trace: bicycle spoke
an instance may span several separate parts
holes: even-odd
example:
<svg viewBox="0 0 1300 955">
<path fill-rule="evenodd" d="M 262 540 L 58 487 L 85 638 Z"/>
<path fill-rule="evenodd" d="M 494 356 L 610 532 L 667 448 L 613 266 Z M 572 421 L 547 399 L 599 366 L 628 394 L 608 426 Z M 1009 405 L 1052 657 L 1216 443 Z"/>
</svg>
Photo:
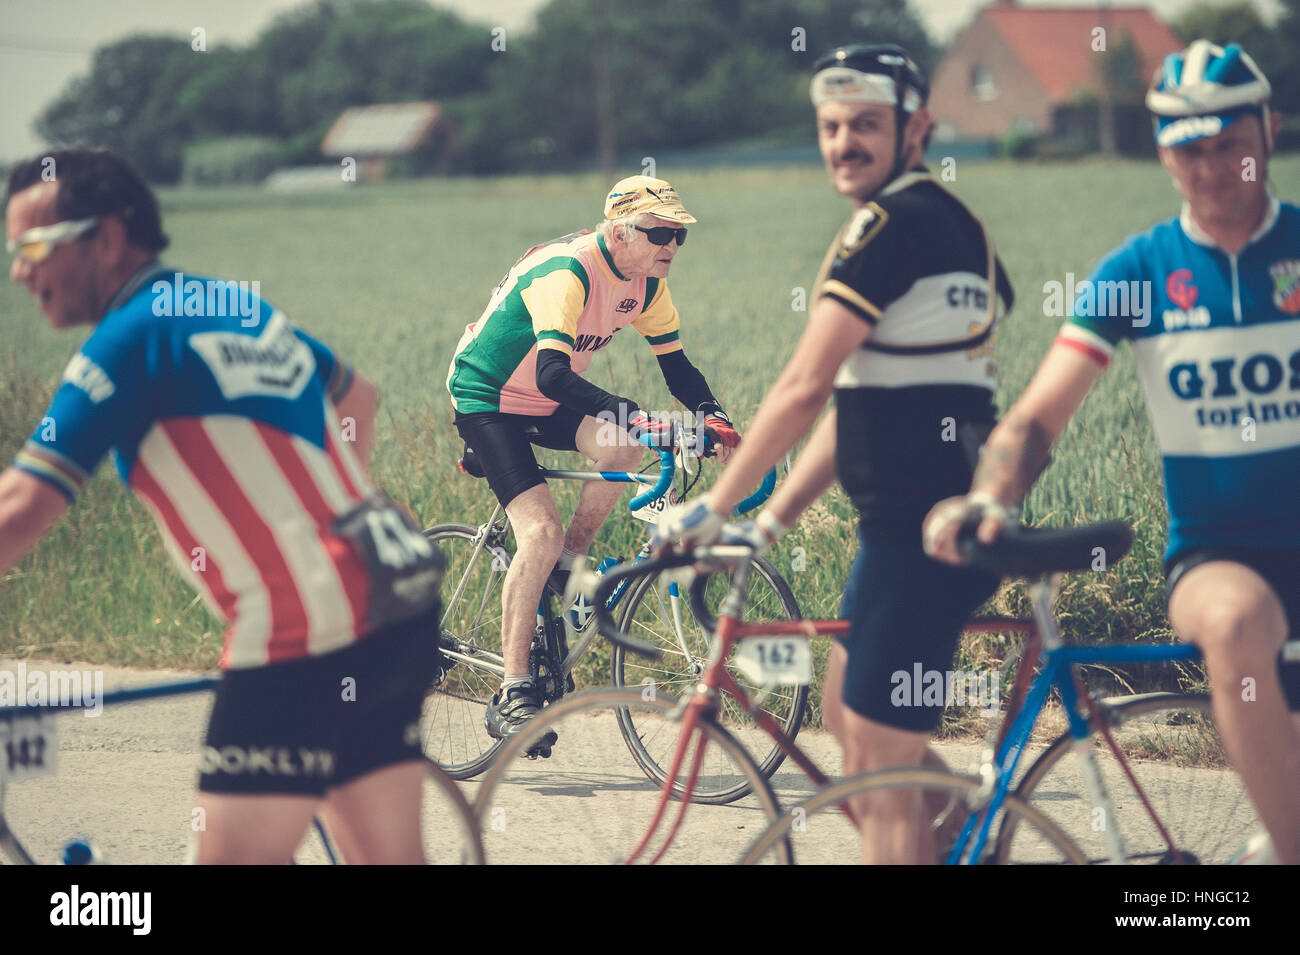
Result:
<svg viewBox="0 0 1300 955">
<path fill-rule="evenodd" d="M 635 711 L 637 726 L 676 742 L 682 725 L 671 718 L 677 702 L 664 697 L 644 700 L 637 691 L 606 688 L 581 692 L 545 710 L 538 720 L 538 733 L 552 729 L 559 735 L 549 758 L 532 760 L 520 756 L 528 742 L 506 746 L 478 789 L 476 807 L 489 863 L 532 863 L 543 850 L 548 864 L 608 863 L 625 861 L 645 835 L 662 803 L 660 789 L 627 761 L 614 714 L 620 704 Z M 734 859 L 752 834 L 779 816 L 775 804 L 753 796 L 732 806 L 703 806 L 670 800 L 664 806 L 659 827 L 638 863 L 652 860 L 683 807 L 687 813 L 662 862 L 677 864 L 722 863 Z M 751 760 L 730 738 L 711 730 L 700 781 L 707 786 L 716 772 L 751 780 L 753 785 L 764 786 Z"/>
<path fill-rule="evenodd" d="M 1093 733 L 1095 763 L 1114 812 L 1113 821 L 1089 798 L 1081 765 L 1068 735 L 1055 742 L 1026 772 L 1017 793 L 1055 819 L 1094 862 L 1107 862 L 1106 826 L 1117 827 L 1129 864 L 1211 864 L 1227 862 L 1260 824 L 1240 778 L 1227 764 L 1207 697 L 1191 695 L 1155 694 L 1111 702 L 1104 707 L 1115 741 L 1161 824 L 1157 826 L 1120 764 L 1097 733 Z M 1023 855 L 1022 835 L 1010 829 L 1002 834 L 1000 852 L 1012 861 Z M 1170 834 L 1178 853 L 1173 854 L 1160 829 Z"/>
</svg>

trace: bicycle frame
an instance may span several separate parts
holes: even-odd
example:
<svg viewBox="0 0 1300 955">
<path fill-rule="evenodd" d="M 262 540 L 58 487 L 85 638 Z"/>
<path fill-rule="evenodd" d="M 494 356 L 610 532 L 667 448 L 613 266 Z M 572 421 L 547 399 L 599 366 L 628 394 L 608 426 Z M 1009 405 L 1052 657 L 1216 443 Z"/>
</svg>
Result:
<svg viewBox="0 0 1300 955">
<path fill-rule="evenodd" d="M 1094 805 L 1102 808 L 1108 822 L 1105 831 L 1109 861 L 1121 865 L 1125 859 L 1121 832 L 1091 747 L 1090 729 L 1098 729 L 1178 863 L 1183 859 L 1102 720 L 1092 696 L 1084 690 L 1074 668 L 1084 664 L 1126 664 L 1200 660 L 1200 651 L 1190 644 L 1077 647 L 1064 647 L 1051 608 L 1059 587 L 1060 574 L 1032 582 L 1029 592 L 1037 627 L 1019 664 L 1016 683 L 1005 719 L 997 729 L 997 749 L 987 749 L 981 767 L 987 804 L 968 817 L 948 859 L 948 864 L 974 863 L 982 857 L 992 825 L 1016 775 L 1025 746 L 1053 688 L 1059 690 L 1073 740 L 1088 747 L 1077 748 L 1085 784 Z M 1027 678 L 1037 661 L 1042 667 L 1031 683 Z"/>
<path fill-rule="evenodd" d="M 980 770 L 982 783 L 946 864 L 973 864 L 982 858 L 994 820 L 999 816 L 1033 729 L 1054 687 L 1059 691 L 1076 744 L 1086 786 L 1093 803 L 1105 811 L 1108 860 L 1121 865 L 1125 859 L 1122 837 L 1091 746 L 1091 730 L 1098 730 L 1167 845 L 1174 862 L 1185 861 L 1109 732 L 1095 700 L 1084 688 L 1074 668 L 1088 664 L 1130 664 L 1201 660 L 1200 650 L 1190 644 L 1075 647 L 1063 646 L 1052 610 L 1062 575 L 1053 573 L 1033 581 L 1029 586 L 1032 618 L 976 617 L 963 626 L 964 632 L 1017 632 L 1029 635 L 1018 663 L 1014 686 L 1005 715 L 992 727 Z M 842 635 L 848 631 L 848 620 L 809 620 L 756 624 L 741 622 L 750 564 L 746 561 L 735 570 L 731 587 L 719 611 L 708 665 L 692 694 L 681 701 L 682 729 L 659 804 L 644 837 L 627 861 L 634 861 L 644 850 L 661 823 L 700 720 L 711 718 L 716 711 L 718 691 L 731 693 L 781 749 L 819 788 L 830 781 L 799 747 L 744 690 L 723 665 L 736 644 L 750 637 Z M 663 856 L 682 821 L 700 767 L 705 740 L 701 737 L 683 785 L 685 795 L 666 842 L 654 859 Z M 856 827 L 856 819 L 849 805 L 839 806 Z"/>
<path fill-rule="evenodd" d="M 662 471 L 656 476 L 623 471 L 591 471 L 541 468 L 543 478 L 562 480 L 597 481 L 656 485 L 652 491 L 634 498 L 629 504 L 629 510 L 636 510 L 667 492 L 674 470 L 667 466 L 672 452 L 662 451 L 661 455 Z M 444 613 L 449 614 L 460 598 L 472 567 L 490 540 L 503 540 L 510 524 L 501 502 L 496 502 L 488 521 L 480 525 L 466 570 L 444 608 Z M 580 633 L 560 665 L 561 679 L 569 675 L 597 635 L 596 627 L 590 626 Z M 499 654 L 489 653 L 473 657 L 444 647 L 443 654 L 451 659 L 476 665 L 505 676 L 504 660 Z M 768 473 L 759 489 L 736 507 L 736 514 L 746 513 L 763 503 L 771 496 L 777 473 L 773 470 Z M 669 583 L 669 594 L 676 637 L 684 653 L 688 654 L 680 609 L 680 592 L 676 583 Z M 611 596 L 606 608 L 612 611 L 618 606 L 627 590 L 627 583 L 621 583 Z M 651 543 L 649 535 L 631 562 L 635 564 L 648 560 L 651 554 Z M 538 607 L 539 616 L 546 617 L 548 610 L 544 592 Z M 571 637 L 574 632 L 564 614 L 564 624 Z M 486 605 L 480 607 L 475 619 L 476 624 L 486 609 Z"/>
<path fill-rule="evenodd" d="M 720 608 L 707 665 L 693 693 L 681 700 L 682 728 L 656 811 L 641 842 L 629 857 L 628 862 L 636 861 L 658 829 L 700 720 L 715 717 L 719 691 L 729 693 L 817 787 L 829 786 L 830 780 L 762 707 L 762 696 L 753 699 L 727 670 L 725 663 L 734 647 L 745 638 L 767 636 L 794 636 L 809 639 L 818 636 L 841 636 L 847 634 L 850 624 L 848 620 L 807 620 L 764 623 L 746 623 L 740 620 L 752 563 L 746 560 L 735 569 L 731 587 Z M 700 736 L 686 781 L 679 810 L 664 844 L 651 862 L 657 861 L 668 849 L 684 818 L 702 762 L 706 740 Z M 964 628 L 966 632 L 1033 632 L 1034 622 L 1014 618 L 985 617 L 972 620 Z M 852 807 L 844 803 L 839 806 L 856 828 L 858 821 Z"/>
<path fill-rule="evenodd" d="M 222 678 L 215 676 L 206 676 L 195 679 L 171 683 L 161 683 L 127 688 L 104 694 L 99 700 L 99 705 L 105 706 L 159 698 L 186 695 L 215 690 L 219 687 Z M 36 861 L 19 841 L 4 812 L 7 782 L 0 776 L 0 856 L 7 855 L 24 865 L 36 865 Z M 332 842 L 319 817 L 313 818 L 313 825 L 323 845 L 329 864 L 339 865 L 339 859 Z M 452 792 L 464 818 L 469 819 L 472 814 L 460 791 L 450 784 L 452 788 L 443 791 Z M 94 704 L 84 704 L 77 706 L 47 706 L 42 709 L 54 712 L 72 712 Z M 0 707 L 0 717 L 8 712 L 29 713 L 35 708 L 23 706 Z M 471 860 L 482 863 L 481 845 L 474 845 Z M 432 768 L 432 762 L 426 762 Z"/>
</svg>

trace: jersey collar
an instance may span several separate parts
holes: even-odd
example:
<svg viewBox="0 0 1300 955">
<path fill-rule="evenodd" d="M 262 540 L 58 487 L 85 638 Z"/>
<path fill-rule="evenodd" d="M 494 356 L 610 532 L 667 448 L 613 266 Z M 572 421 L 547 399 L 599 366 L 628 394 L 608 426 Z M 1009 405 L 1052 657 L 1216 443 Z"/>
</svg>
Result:
<svg viewBox="0 0 1300 955">
<path fill-rule="evenodd" d="M 1194 220 L 1190 213 L 1190 205 L 1184 201 L 1179 218 L 1180 224 L 1184 232 L 1190 240 L 1205 247 L 1218 248 L 1215 242 Z M 1275 225 L 1280 214 L 1280 199 L 1270 194 L 1268 208 L 1260 224 L 1248 238 L 1243 249 L 1266 235 Z"/>
<path fill-rule="evenodd" d="M 154 259 L 149 262 L 130 277 L 109 302 L 105 309 L 105 314 L 119 308 L 132 298 L 155 275 L 173 271 L 158 259 Z"/>
<path fill-rule="evenodd" d="M 599 260 L 603 262 L 607 267 L 612 276 L 619 281 L 625 282 L 629 280 L 619 272 L 609 251 L 601 235 L 598 232 L 594 237 L 594 243 L 599 253 Z"/>
<path fill-rule="evenodd" d="M 917 170 L 912 170 L 900 175 L 877 193 L 875 197 L 882 197 L 897 193 L 919 182 L 930 180 L 930 175 L 927 169 L 922 168 Z"/>
</svg>

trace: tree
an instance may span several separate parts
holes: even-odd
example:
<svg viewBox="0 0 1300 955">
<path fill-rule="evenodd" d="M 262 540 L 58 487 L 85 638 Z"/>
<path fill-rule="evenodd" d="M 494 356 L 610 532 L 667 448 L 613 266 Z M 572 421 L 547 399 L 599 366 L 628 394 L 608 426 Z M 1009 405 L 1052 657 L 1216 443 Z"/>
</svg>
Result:
<svg viewBox="0 0 1300 955">
<path fill-rule="evenodd" d="M 190 134 L 188 119 L 173 106 L 172 94 L 184 84 L 203 63 L 202 55 L 191 50 L 188 39 L 146 36 L 129 38 L 99 49 L 94 56 L 90 74 L 76 79 L 37 119 L 36 130 L 54 145 L 101 144 L 120 151 L 134 161 L 146 177 L 171 181 L 179 174 L 182 149 Z"/>
<path fill-rule="evenodd" d="M 1171 22 L 1170 26 L 1183 42 L 1188 43 L 1196 39 L 1205 38 L 1218 45 L 1237 43 L 1251 56 L 1269 79 L 1273 90 L 1272 104 L 1284 112 L 1290 112 L 1300 108 L 1300 63 L 1295 54 L 1300 38 L 1300 0 L 1282 0 L 1284 11 L 1275 27 L 1271 27 L 1263 21 L 1255 7 L 1249 0 L 1239 0 L 1225 5 L 1199 3 Z"/>
</svg>

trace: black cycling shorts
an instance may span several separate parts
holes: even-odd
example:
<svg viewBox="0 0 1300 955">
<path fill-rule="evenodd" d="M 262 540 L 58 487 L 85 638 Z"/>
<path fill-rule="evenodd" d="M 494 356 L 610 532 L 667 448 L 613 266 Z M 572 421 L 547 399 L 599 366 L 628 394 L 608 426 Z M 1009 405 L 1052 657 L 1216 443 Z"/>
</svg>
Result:
<svg viewBox="0 0 1300 955">
<path fill-rule="evenodd" d="M 948 699 L 986 709 L 995 703 L 992 674 L 954 674 L 952 668 L 963 625 L 996 589 L 1000 578 L 985 572 L 935 561 L 924 554 L 919 529 L 904 536 L 867 536 L 859 529 L 859 549 L 844 595 L 840 614 L 852 623 L 847 636 L 838 638 L 848 651 L 842 701 L 857 714 L 884 724 L 911 731 L 930 732 L 938 727 Z"/>
<path fill-rule="evenodd" d="M 1290 641 L 1300 640 L 1300 547 L 1288 548 L 1195 548 L 1183 550 L 1169 559 L 1165 564 L 1167 597 L 1171 598 L 1176 587 L 1187 572 L 1198 565 L 1211 561 L 1223 560 L 1242 564 L 1252 569 L 1268 583 L 1282 604 Z M 1292 711 L 1300 712 L 1300 660 L 1286 661 L 1279 654 L 1279 674 L 1285 696 Z"/>
<path fill-rule="evenodd" d="M 555 450 L 577 451 L 576 434 L 585 414 L 561 405 L 552 415 L 543 417 L 487 412 L 455 415 L 455 424 L 463 440 L 476 454 L 490 487 L 503 506 L 507 506 L 519 494 L 545 482 L 532 449 L 533 444 Z"/>
<path fill-rule="evenodd" d="M 430 613 L 383 628 L 338 651 L 293 661 L 225 672 L 219 685 L 201 755 L 199 789 L 205 793 L 323 795 L 328 790 L 390 765 L 423 758 L 419 726 L 424 696 L 438 675 L 441 657 L 434 640 L 441 611 L 437 604 Z"/>
</svg>

